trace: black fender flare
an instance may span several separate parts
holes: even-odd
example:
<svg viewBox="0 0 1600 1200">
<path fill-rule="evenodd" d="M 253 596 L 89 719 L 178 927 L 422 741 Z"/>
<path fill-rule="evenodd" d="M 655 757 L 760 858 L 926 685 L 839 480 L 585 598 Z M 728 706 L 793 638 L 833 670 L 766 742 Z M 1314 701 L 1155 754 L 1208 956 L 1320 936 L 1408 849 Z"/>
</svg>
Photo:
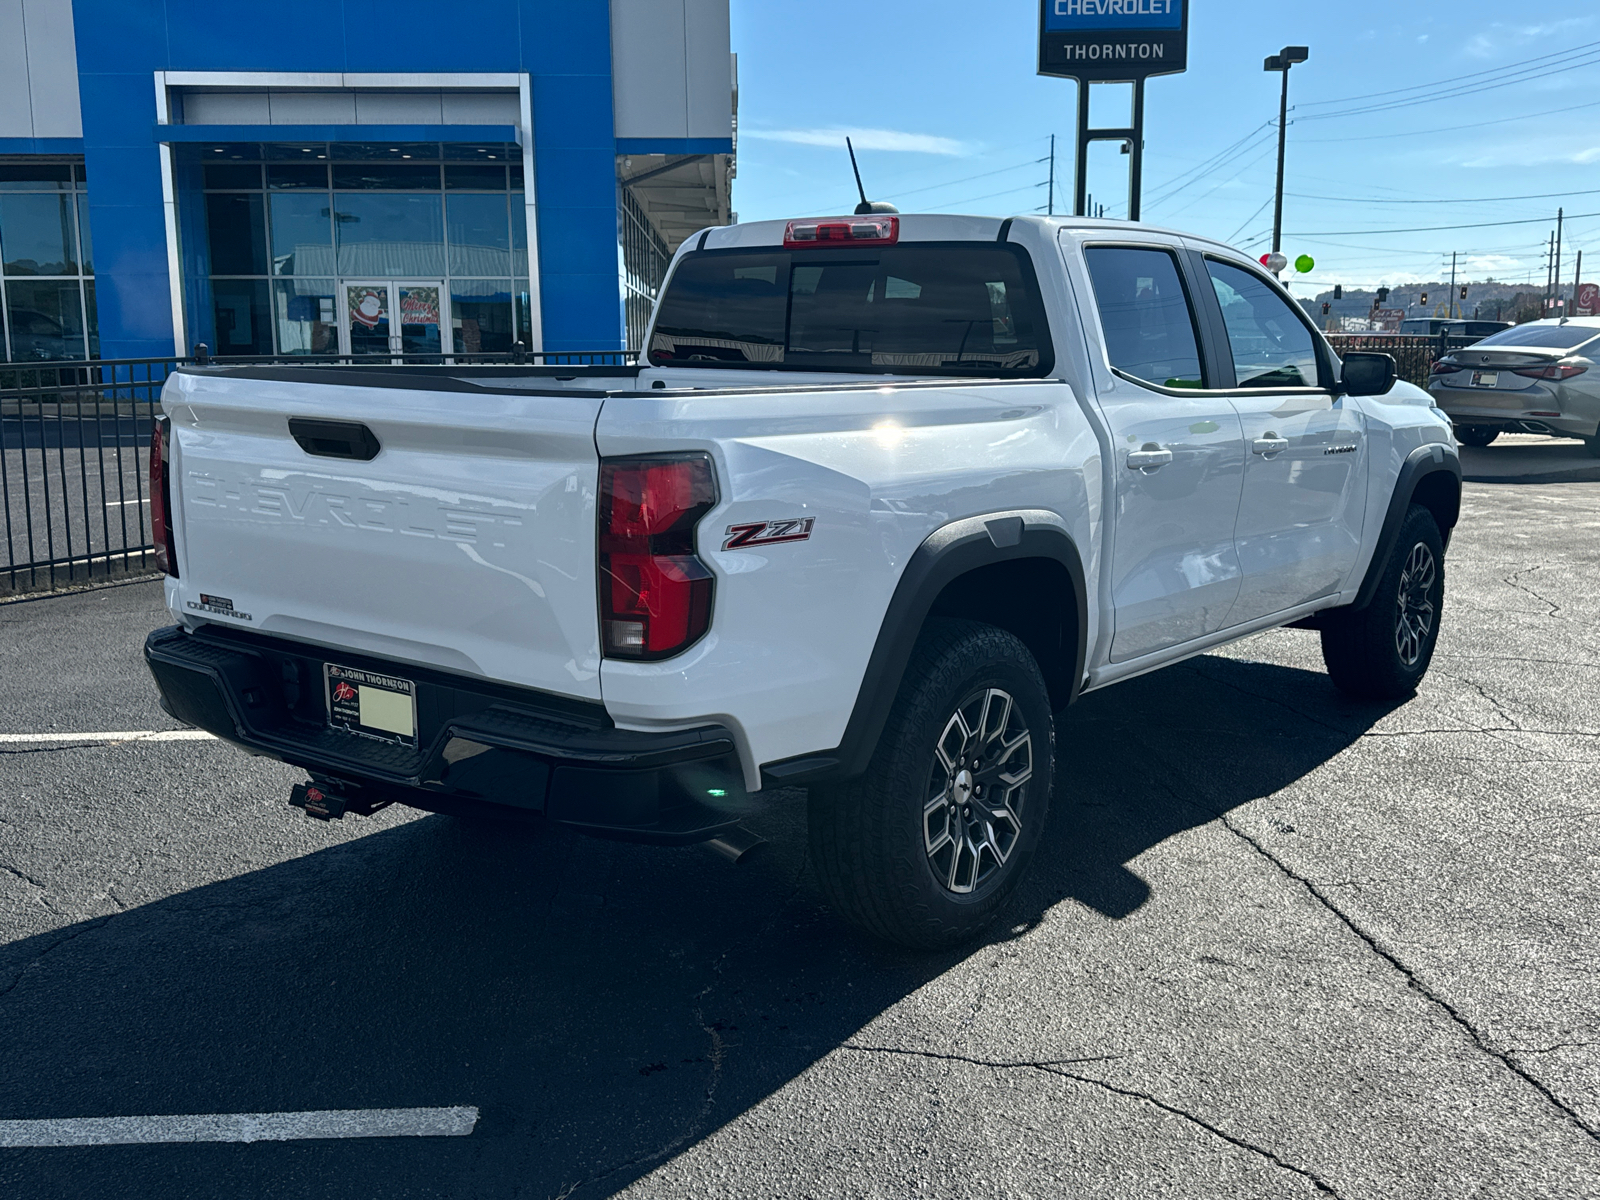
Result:
<svg viewBox="0 0 1600 1200">
<path fill-rule="evenodd" d="M 1435 442 L 1419 446 L 1409 453 L 1399 472 L 1373 556 L 1356 598 L 1349 608 L 1354 611 L 1364 608 L 1372 602 L 1384 567 L 1397 539 L 1400 527 L 1423 480 L 1431 475 L 1445 473 L 1453 479 L 1454 502 L 1447 520 L 1441 523 L 1441 534 L 1446 546 L 1459 515 L 1463 473 L 1457 449 L 1447 444 Z"/>
<path fill-rule="evenodd" d="M 1061 708 L 1074 701 L 1081 689 L 1088 646 L 1088 600 L 1085 570 L 1077 546 L 1056 515 L 1044 510 L 1008 510 L 950 522 L 931 533 L 911 556 L 890 601 L 839 747 L 761 766 L 764 779 L 769 786 L 792 786 L 850 778 L 864 772 L 880 737 L 916 643 L 937 598 L 949 584 L 976 569 L 1002 563 L 1033 559 L 1050 560 L 1064 567 L 1072 582 L 1076 646 L 1069 648 L 1070 673 L 1051 694 Z"/>
</svg>

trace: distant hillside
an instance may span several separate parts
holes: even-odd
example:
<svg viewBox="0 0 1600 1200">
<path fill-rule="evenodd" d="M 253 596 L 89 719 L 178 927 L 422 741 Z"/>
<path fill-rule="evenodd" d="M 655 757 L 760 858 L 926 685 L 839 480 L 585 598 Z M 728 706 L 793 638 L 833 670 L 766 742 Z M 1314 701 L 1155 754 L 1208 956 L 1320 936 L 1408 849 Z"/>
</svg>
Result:
<svg viewBox="0 0 1600 1200">
<path fill-rule="evenodd" d="M 1524 283 L 1490 281 L 1457 283 L 1456 315 L 1460 317 L 1521 322 L 1539 318 L 1543 287 Z M 1404 309 L 1408 317 L 1450 316 L 1451 294 L 1449 281 L 1433 281 L 1393 286 L 1383 308 Z M 1321 323 L 1323 302 L 1331 305 L 1330 316 L 1364 318 L 1371 313 L 1375 298 L 1375 290 L 1345 287 L 1342 299 L 1335 300 L 1331 288 L 1302 303 L 1308 312 Z M 1467 287 L 1466 300 L 1460 299 L 1459 288 Z M 1429 299 L 1426 307 L 1419 303 L 1423 294 Z M 1571 286 L 1569 281 L 1565 292 L 1570 298 Z"/>
</svg>

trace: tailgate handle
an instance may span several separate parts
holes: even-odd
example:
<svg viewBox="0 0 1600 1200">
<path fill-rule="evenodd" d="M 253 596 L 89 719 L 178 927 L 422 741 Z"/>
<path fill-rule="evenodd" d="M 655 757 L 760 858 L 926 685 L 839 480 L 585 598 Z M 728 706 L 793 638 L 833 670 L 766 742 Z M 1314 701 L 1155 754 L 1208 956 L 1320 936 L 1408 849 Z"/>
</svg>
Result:
<svg viewBox="0 0 1600 1200">
<path fill-rule="evenodd" d="M 370 429 L 362 423 L 293 417 L 288 420 L 289 431 L 301 448 L 309 455 L 367 461 L 373 460 L 382 447 Z"/>
</svg>

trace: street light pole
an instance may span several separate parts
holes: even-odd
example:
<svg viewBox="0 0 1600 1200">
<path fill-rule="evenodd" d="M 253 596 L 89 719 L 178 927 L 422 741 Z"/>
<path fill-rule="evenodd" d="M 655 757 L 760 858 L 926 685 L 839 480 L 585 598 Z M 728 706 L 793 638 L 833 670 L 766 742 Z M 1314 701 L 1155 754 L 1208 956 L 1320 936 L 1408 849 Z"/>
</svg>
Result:
<svg viewBox="0 0 1600 1200">
<path fill-rule="evenodd" d="M 1292 65 L 1306 62 L 1309 57 L 1309 48 L 1302 46 L 1288 46 L 1278 54 L 1264 60 L 1264 70 L 1282 72 L 1282 83 L 1280 107 L 1277 171 L 1272 247 L 1274 254 L 1281 251 L 1286 144 L 1288 71 Z"/>
</svg>

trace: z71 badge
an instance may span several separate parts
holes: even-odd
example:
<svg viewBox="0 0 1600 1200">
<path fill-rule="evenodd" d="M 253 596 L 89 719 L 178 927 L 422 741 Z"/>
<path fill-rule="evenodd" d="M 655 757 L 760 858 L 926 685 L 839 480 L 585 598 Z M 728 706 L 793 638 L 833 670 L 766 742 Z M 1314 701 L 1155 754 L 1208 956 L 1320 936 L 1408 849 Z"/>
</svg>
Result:
<svg viewBox="0 0 1600 1200">
<path fill-rule="evenodd" d="M 807 518 L 743 523 L 728 527 L 721 549 L 726 550 L 809 540 L 816 518 Z"/>
</svg>

